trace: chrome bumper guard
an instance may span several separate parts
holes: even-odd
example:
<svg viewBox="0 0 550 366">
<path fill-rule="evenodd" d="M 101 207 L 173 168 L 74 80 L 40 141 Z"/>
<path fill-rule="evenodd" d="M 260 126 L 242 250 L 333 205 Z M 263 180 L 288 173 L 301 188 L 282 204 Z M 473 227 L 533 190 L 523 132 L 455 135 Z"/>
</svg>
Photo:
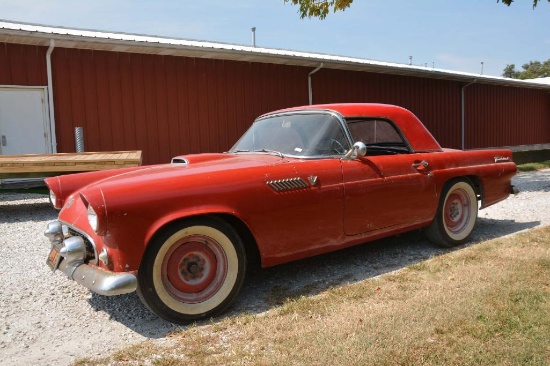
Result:
<svg viewBox="0 0 550 366">
<path fill-rule="evenodd" d="M 61 222 L 54 221 L 49 223 L 44 235 L 48 237 L 52 246 L 61 245 L 60 251 L 61 260 L 58 267 L 53 269 L 59 269 L 69 277 L 81 285 L 96 293 L 109 296 L 129 293 L 135 291 L 137 287 L 137 278 L 134 274 L 121 272 L 112 272 L 93 266 L 84 263 L 86 255 L 86 247 L 82 238 L 78 236 L 72 236 L 66 239 L 64 235 Z"/>
</svg>

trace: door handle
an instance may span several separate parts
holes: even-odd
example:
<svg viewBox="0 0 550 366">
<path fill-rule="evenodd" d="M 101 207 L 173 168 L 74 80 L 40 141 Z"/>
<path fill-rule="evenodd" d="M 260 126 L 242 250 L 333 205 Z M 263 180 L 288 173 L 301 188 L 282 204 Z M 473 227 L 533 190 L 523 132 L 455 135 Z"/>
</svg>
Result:
<svg viewBox="0 0 550 366">
<path fill-rule="evenodd" d="M 2 146 L 7 146 L 7 140 L 5 135 L 3 135 L 2 134 L 1 139 Z"/>
<path fill-rule="evenodd" d="M 417 163 L 413 163 L 412 166 L 416 169 L 418 169 L 421 165 L 424 168 L 428 168 L 429 164 L 426 160 L 422 160 L 422 161 Z"/>
</svg>

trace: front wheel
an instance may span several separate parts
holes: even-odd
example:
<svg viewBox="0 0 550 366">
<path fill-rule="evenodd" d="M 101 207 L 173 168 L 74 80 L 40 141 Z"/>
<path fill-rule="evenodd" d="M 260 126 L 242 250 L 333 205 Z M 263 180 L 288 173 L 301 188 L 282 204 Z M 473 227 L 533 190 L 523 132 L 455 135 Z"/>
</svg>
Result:
<svg viewBox="0 0 550 366">
<path fill-rule="evenodd" d="M 436 244 L 448 247 L 452 247 L 466 242 L 470 236 L 475 226 L 477 220 L 478 210 L 477 197 L 470 181 L 466 179 L 458 179 L 448 182 L 445 186 L 442 192 L 441 198 L 437 212 L 433 222 L 425 231 L 429 240 Z"/>
<path fill-rule="evenodd" d="M 189 219 L 170 226 L 153 239 L 146 251 L 138 272 L 138 294 L 146 306 L 159 316 L 173 323 L 183 324 L 217 315 L 225 310 L 237 295 L 243 283 L 246 270 L 246 255 L 242 241 L 233 228 L 224 221 L 211 217 Z"/>
</svg>

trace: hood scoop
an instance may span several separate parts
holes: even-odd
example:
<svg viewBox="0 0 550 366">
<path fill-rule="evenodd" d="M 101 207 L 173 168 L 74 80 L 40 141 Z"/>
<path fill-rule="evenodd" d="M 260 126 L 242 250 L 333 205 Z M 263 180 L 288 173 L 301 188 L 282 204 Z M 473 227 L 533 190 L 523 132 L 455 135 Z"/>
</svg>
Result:
<svg viewBox="0 0 550 366">
<path fill-rule="evenodd" d="M 171 164 L 178 165 L 188 165 L 189 163 L 189 161 L 187 159 L 179 157 L 174 157 L 176 158 L 172 158 L 171 163 Z"/>
</svg>

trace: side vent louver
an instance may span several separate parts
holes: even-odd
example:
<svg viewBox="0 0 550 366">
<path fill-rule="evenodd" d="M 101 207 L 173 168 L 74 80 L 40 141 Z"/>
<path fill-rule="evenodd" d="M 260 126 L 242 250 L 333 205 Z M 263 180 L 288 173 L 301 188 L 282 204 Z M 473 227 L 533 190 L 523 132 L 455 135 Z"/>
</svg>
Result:
<svg viewBox="0 0 550 366">
<path fill-rule="evenodd" d="M 294 190 L 305 188 L 309 187 L 308 183 L 306 183 L 303 179 L 299 178 L 292 178 L 288 179 L 285 179 L 269 181 L 266 184 L 276 191 L 279 192 Z"/>
</svg>

